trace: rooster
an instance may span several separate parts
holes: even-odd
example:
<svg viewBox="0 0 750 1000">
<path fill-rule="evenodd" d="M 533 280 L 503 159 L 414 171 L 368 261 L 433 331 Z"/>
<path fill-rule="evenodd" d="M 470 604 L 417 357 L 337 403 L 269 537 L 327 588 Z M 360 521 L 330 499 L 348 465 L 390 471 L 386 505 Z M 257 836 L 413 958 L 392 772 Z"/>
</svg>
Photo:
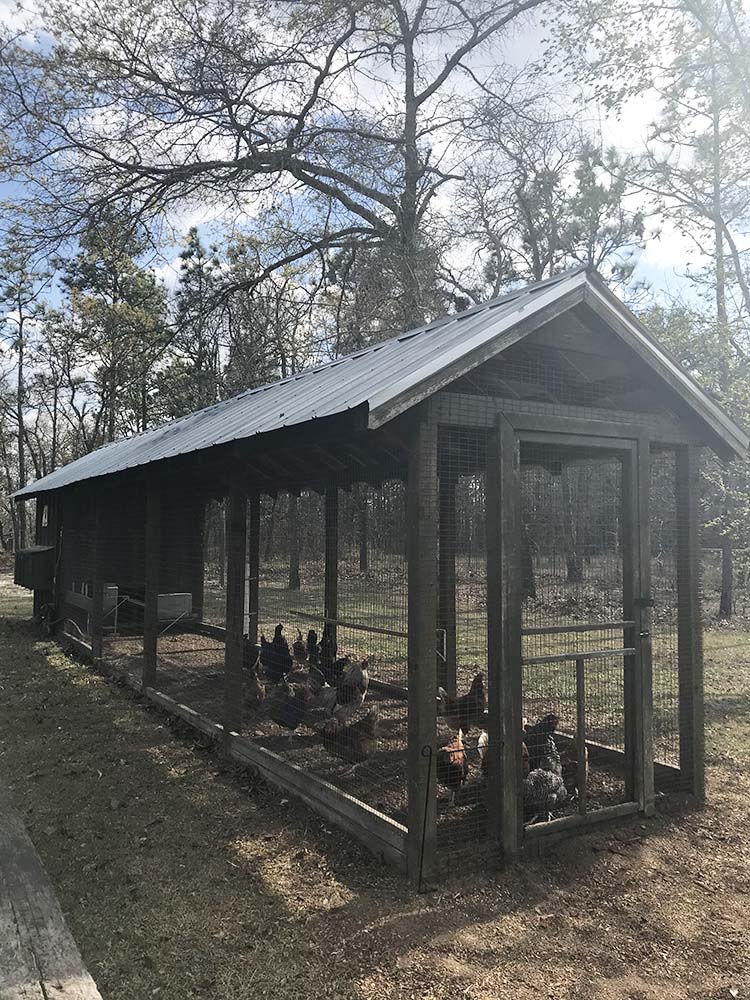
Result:
<svg viewBox="0 0 750 1000">
<path fill-rule="evenodd" d="M 357 766 L 367 760 L 377 751 L 379 718 L 377 710 L 372 708 L 364 718 L 349 726 L 341 725 L 337 720 L 330 720 L 323 729 L 321 735 L 324 746 L 330 751 L 348 761 L 353 765 L 348 773 L 353 773 Z"/>
<path fill-rule="evenodd" d="M 445 717 L 452 729 L 467 732 L 472 728 L 480 726 L 483 720 L 487 704 L 483 673 L 477 673 L 467 694 L 456 698 L 451 697 L 442 687 L 438 687 L 438 708 L 439 714 Z"/>
<path fill-rule="evenodd" d="M 468 778 L 469 770 L 463 739 L 463 733 L 460 728 L 455 738 L 438 750 L 436 761 L 436 776 L 438 783 L 449 789 L 451 796 L 451 805 L 455 804 L 456 794 Z"/>
<path fill-rule="evenodd" d="M 270 681 L 275 684 L 279 683 L 292 667 L 292 661 L 287 640 L 283 635 L 283 624 L 278 624 L 275 629 L 273 640 L 269 643 L 261 633 L 260 640 L 260 660 Z"/>
<path fill-rule="evenodd" d="M 362 705 L 365 699 L 369 684 L 369 662 L 366 658 L 359 664 L 349 664 L 343 672 L 336 685 L 336 705 L 333 713 L 337 721 L 342 724 L 353 717 Z"/>
</svg>

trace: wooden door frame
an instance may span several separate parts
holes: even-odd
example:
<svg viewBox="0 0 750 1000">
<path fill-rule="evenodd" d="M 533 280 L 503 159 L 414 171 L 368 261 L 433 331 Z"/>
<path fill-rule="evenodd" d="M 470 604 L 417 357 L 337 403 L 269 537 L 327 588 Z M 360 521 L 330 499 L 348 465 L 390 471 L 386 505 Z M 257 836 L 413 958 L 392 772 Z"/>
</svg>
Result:
<svg viewBox="0 0 750 1000">
<path fill-rule="evenodd" d="M 650 627 L 650 534 L 649 529 L 650 439 L 643 429 L 615 423 L 565 419 L 562 423 L 546 416 L 505 412 L 498 415 L 489 435 L 487 453 L 487 550 L 489 710 L 490 748 L 494 739 L 503 751 L 490 756 L 490 782 L 492 786 L 493 759 L 502 793 L 488 799 L 490 834 L 508 857 L 516 853 L 529 836 L 523 827 L 521 754 L 512 752 L 521 742 L 522 669 L 520 575 L 520 449 L 523 442 L 588 448 L 620 455 L 623 465 L 622 499 L 628 543 L 623 549 L 623 619 L 636 623 L 623 635 L 624 646 L 635 648 L 630 684 L 626 683 L 625 715 L 629 741 L 629 802 L 581 816 L 561 818 L 533 829 L 533 839 L 631 812 L 653 813 L 654 805 L 652 734 L 652 681 Z M 495 508 L 500 514 L 494 524 L 488 513 Z"/>
</svg>

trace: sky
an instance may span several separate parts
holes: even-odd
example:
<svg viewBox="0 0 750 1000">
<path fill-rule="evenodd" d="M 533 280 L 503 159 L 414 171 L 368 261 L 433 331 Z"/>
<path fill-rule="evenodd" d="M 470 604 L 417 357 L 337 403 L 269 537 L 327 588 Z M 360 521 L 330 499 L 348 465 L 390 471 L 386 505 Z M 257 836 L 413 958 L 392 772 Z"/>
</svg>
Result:
<svg viewBox="0 0 750 1000">
<path fill-rule="evenodd" d="M 697 264 L 698 258 L 695 247 L 669 225 L 661 225 L 658 234 L 649 240 L 638 262 L 635 278 L 646 281 L 657 294 L 662 293 L 670 296 L 685 293 L 687 286 L 684 276 L 687 266 Z M 605 115 L 592 103 L 588 109 L 591 120 L 598 121 L 606 145 L 612 144 L 623 152 L 639 152 L 643 147 L 647 127 L 659 107 L 653 95 L 646 95 L 628 102 L 616 119 Z M 532 22 L 527 22 L 522 31 L 516 30 L 497 52 L 497 61 L 518 67 L 542 54 L 544 32 Z M 213 203 L 172 212 L 169 222 L 173 230 L 184 233 L 194 224 L 208 241 L 221 219 L 221 213 Z M 167 287 L 173 287 L 178 275 L 180 246 L 172 244 L 163 247 L 161 259 L 154 261 L 154 270 Z M 25 22 L 26 14 L 11 0 L 0 0 L 0 19 L 18 28 Z M 7 186 L 2 193 L 9 194 Z"/>
</svg>

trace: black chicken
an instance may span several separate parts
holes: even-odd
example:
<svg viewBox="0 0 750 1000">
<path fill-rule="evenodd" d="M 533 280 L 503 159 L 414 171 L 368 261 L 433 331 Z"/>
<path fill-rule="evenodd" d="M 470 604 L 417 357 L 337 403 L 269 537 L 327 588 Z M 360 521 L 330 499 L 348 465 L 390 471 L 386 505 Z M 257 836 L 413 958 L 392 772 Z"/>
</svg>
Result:
<svg viewBox="0 0 750 1000">
<path fill-rule="evenodd" d="M 333 636 L 333 629 L 331 623 L 327 622 L 324 625 L 319 648 L 319 661 L 318 665 L 322 671 L 328 683 L 335 683 L 336 677 L 334 671 L 336 661 L 337 645 Z"/>
<path fill-rule="evenodd" d="M 467 732 L 473 727 L 479 727 L 483 721 L 487 705 L 483 673 L 478 673 L 474 678 L 467 694 L 455 698 L 450 696 L 442 687 L 438 688 L 438 704 L 439 714 L 446 718 L 452 729 Z"/>
<path fill-rule="evenodd" d="M 290 730 L 290 741 L 292 738 L 295 730 L 304 720 L 309 701 L 305 689 L 289 685 L 283 676 L 280 682 L 266 697 L 264 706 L 266 714 L 279 726 Z"/>
<path fill-rule="evenodd" d="M 526 724 L 523 735 L 523 739 L 528 749 L 530 770 L 534 771 L 541 766 L 542 757 L 554 752 L 554 741 L 552 737 L 559 723 L 558 717 L 553 713 L 549 713 L 534 724 Z"/>
<path fill-rule="evenodd" d="M 275 629 L 274 638 L 270 643 L 261 634 L 260 649 L 260 659 L 269 680 L 277 685 L 290 670 L 293 662 L 290 654 L 288 642 L 283 635 L 283 624 L 278 624 Z"/>
<path fill-rule="evenodd" d="M 320 648 L 318 642 L 318 637 L 316 631 L 311 629 L 308 633 L 306 642 L 307 654 L 307 658 L 310 665 L 316 667 L 320 667 Z"/>
</svg>

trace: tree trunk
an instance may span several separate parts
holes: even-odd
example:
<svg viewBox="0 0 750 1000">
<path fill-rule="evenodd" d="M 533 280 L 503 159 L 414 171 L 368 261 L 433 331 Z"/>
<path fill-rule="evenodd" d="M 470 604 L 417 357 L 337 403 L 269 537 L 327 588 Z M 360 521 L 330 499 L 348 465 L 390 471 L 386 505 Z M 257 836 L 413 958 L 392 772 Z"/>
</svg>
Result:
<svg viewBox="0 0 750 1000">
<path fill-rule="evenodd" d="M 226 575 L 226 507 L 224 502 L 218 507 L 218 540 L 219 558 L 218 563 L 219 581 L 219 585 L 222 589 L 225 587 Z"/>
<path fill-rule="evenodd" d="M 23 488 L 26 484 L 27 475 L 26 470 L 25 438 L 24 419 L 24 398 L 25 394 L 24 377 L 25 354 L 23 305 L 19 300 L 18 307 L 19 311 L 18 322 L 18 361 L 16 407 L 17 431 L 18 479 L 18 487 Z M 20 501 L 17 506 L 18 524 L 18 539 L 20 548 L 26 548 L 26 508 L 25 501 Z"/>
<path fill-rule="evenodd" d="M 404 188 L 401 195 L 400 231 L 402 262 L 402 312 L 404 330 L 419 326 L 424 321 L 424 317 L 418 270 L 418 229 L 417 212 L 419 165 L 419 155 L 417 137 L 417 120 L 418 106 L 415 93 L 416 75 L 416 64 L 413 47 L 413 32 L 405 17 L 402 24 L 405 66 L 404 145 L 403 149 L 404 165 Z"/>
<path fill-rule="evenodd" d="M 275 519 L 275 515 L 278 497 L 274 496 L 269 518 L 268 530 L 263 552 L 263 559 L 264 563 L 268 563 L 272 560 Z"/>
<path fill-rule="evenodd" d="M 727 620 L 731 618 L 733 614 L 734 577 L 733 566 L 733 551 L 731 541 L 726 535 L 722 540 L 722 564 L 720 605 L 719 614 L 721 619 Z"/>
<path fill-rule="evenodd" d="M 300 567 L 300 556 L 298 510 L 298 498 L 290 493 L 288 516 L 289 550 L 289 575 L 288 590 L 301 590 Z"/>
<path fill-rule="evenodd" d="M 573 503 L 570 487 L 570 469 L 564 468 L 561 476 L 562 502 L 563 541 L 566 563 L 566 577 L 568 583 L 583 583 L 583 562 L 578 547 L 574 524 Z"/>
<path fill-rule="evenodd" d="M 367 492 L 367 488 L 361 485 L 357 489 L 356 493 L 357 515 L 357 524 L 359 559 L 359 568 L 360 572 L 368 572 L 369 566 L 368 511 Z"/>
<path fill-rule="evenodd" d="M 730 336 L 726 296 L 726 274 L 722 218 L 721 131 L 720 111 L 717 94 L 715 61 L 712 66 L 712 142 L 713 219 L 715 242 L 716 305 L 717 324 L 721 348 L 720 389 L 725 403 L 729 387 L 730 374 L 729 370 Z M 725 534 L 722 544 L 722 564 L 720 606 L 720 617 L 730 619 L 733 612 L 733 556 L 731 538 Z M 726 531 L 731 518 L 730 491 L 725 488 L 722 518 Z M 710 52 L 713 59 L 713 44 Z"/>
</svg>

